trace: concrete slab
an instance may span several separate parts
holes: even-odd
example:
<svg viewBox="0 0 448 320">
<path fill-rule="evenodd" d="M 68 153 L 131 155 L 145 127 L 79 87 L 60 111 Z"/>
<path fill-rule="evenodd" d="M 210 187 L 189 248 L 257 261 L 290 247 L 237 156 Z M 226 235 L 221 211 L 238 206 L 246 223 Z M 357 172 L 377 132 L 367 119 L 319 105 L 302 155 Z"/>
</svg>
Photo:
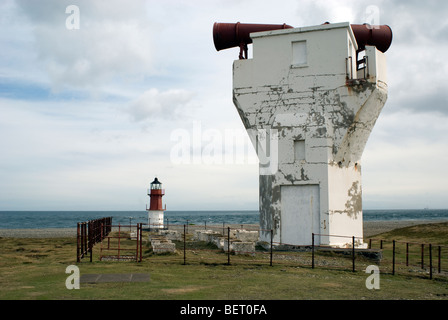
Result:
<svg viewBox="0 0 448 320">
<path fill-rule="evenodd" d="M 143 273 L 137 273 L 135 274 L 85 274 L 81 275 L 80 279 L 80 283 L 100 283 L 121 282 L 148 282 L 150 279 L 150 275 Z"/>
</svg>

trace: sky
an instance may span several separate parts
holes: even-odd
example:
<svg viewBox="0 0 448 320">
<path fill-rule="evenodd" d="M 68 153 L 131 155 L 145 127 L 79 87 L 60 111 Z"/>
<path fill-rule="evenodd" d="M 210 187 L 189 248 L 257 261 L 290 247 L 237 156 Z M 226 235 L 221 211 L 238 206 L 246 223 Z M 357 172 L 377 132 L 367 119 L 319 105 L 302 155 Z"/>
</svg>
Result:
<svg viewBox="0 0 448 320">
<path fill-rule="evenodd" d="M 333 1 L 201 0 L 197 1 L 111 0 L 1 0 L 0 8 L 0 210 L 144 210 L 149 202 L 147 191 L 155 176 L 164 184 L 166 210 L 258 210 L 258 167 L 256 155 L 232 101 L 232 62 L 238 58 L 238 48 L 217 52 L 213 46 L 212 32 L 213 22 L 284 23 L 298 27 L 340 22 L 363 23 L 367 20 L 389 25 L 393 31 L 392 45 L 386 54 L 388 65 L 388 100 L 372 132 L 362 157 L 363 209 L 393 209 L 448 208 L 448 83 L 445 78 L 448 73 L 448 36 L 448 1 Z"/>
</svg>

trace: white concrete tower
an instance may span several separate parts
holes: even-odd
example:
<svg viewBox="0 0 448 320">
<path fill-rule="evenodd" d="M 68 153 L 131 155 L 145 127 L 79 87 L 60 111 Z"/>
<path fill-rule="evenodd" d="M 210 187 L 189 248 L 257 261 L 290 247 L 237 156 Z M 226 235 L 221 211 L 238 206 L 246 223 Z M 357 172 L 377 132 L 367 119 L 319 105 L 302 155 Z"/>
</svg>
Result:
<svg viewBox="0 0 448 320">
<path fill-rule="evenodd" d="M 253 58 L 236 60 L 233 64 L 233 101 L 248 132 L 266 133 L 265 137 L 258 135 L 254 141 L 259 157 L 269 161 L 260 161 L 259 186 L 260 240 L 270 241 L 269 229 L 273 229 L 274 242 L 296 245 L 311 245 L 312 233 L 318 234 L 314 243 L 339 247 L 351 246 L 352 241 L 350 237 L 355 236 L 359 247 L 363 246 L 363 228 L 361 170 L 361 157 L 371 131 L 386 101 L 387 95 L 386 62 L 384 53 L 391 43 L 392 34 L 388 26 L 351 25 L 347 23 L 338 23 L 299 28 L 284 28 L 277 30 L 249 33 L 253 44 Z M 215 45 L 219 38 L 215 34 Z"/>
</svg>

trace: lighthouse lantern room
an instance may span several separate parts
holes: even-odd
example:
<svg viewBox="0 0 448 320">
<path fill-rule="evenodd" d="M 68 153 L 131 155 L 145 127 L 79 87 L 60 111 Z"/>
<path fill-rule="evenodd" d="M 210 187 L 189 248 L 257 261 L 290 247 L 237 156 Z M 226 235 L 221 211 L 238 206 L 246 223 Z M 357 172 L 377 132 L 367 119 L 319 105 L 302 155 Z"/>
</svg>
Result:
<svg viewBox="0 0 448 320">
<path fill-rule="evenodd" d="M 162 198 L 166 192 L 162 187 L 162 183 L 156 177 L 150 185 L 150 189 L 148 189 L 148 195 L 150 198 L 150 203 L 149 210 L 147 207 L 146 209 L 148 212 L 148 222 L 149 228 L 162 229 L 164 225 L 163 220 L 164 222 L 164 212 L 166 208 L 164 209 L 162 205 Z"/>
</svg>

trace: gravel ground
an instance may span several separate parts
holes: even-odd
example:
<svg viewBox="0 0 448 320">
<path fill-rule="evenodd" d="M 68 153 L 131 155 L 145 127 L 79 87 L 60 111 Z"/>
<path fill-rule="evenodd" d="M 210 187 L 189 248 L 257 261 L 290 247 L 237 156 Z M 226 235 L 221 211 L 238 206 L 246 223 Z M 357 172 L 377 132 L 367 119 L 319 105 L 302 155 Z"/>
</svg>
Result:
<svg viewBox="0 0 448 320">
<path fill-rule="evenodd" d="M 76 228 L 49 228 L 45 229 L 0 229 L 0 237 L 19 238 L 46 238 L 69 237 L 76 237 Z M 364 222 L 364 236 L 367 237 L 399 228 L 420 224 L 443 222 L 441 221 L 427 221 L 423 220 L 415 221 L 408 220 L 406 221 L 370 221 Z M 195 226 L 189 226 L 190 230 L 197 229 Z M 248 229 L 254 230 L 252 224 Z M 233 227 L 240 227 L 240 225 L 230 226 Z"/>
<path fill-rule="evenodd" d="M 69 237 L 76 237 L 77 232 L 76 228 L 47 228 L 45 229 L 0 229 L 0 237 L 17 238 L 48 238 Z"/>
</svg>

